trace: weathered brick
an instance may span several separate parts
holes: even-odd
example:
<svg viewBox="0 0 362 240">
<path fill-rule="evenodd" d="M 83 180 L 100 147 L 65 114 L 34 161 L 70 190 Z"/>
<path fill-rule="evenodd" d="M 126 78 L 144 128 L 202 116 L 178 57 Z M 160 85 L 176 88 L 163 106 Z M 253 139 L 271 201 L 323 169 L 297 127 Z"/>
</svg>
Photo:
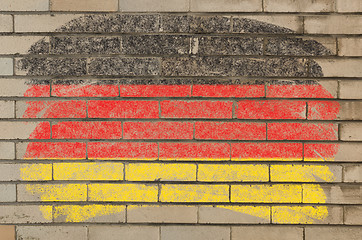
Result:
<svg viewBox="0 0 362 240">
<path fill-rule="evenodd" d="M 362 225 L 362 217 L 361 219 L 362 211 L 362 207 L 360 206 L 345 206 L 344 211 L 344 216 L 345 218 L 344 223 L 350 225 Z"/>
<path fill-rule="evenodd" d="M 232 240 L 237 240 L 241 239 L 246 240 L 256 240 L 254 239 L 263 240 L 303 240 L 303 228 L 299 227 L 294 227 L 274 226 L 240 226 L 231 228 L 232 234 Z"/>
<path fill-rule="evenodd" d="M 306 16 L 304 23 L 304 29 L 305 33 L 312 34 L 362 34 L 362 17 L 355 15 L 331 15 L 329 16 Z M 343 3 L 346 5 L 348 3 Z"/>
<path fill-rule="evenodd" d="M 2 240 L 15 240 L 15 226 L 11 225 L 0 225 L 0 231 L 2 235 Z"/>
<path fill-rule="evenodd" d="M 26 239 L 49 240 L 61 240 L 68 239 L 87 240 L 87 226 L 18 226 L 17 229 L 17 240 Z"/>
<path fill-rule="evenodd" d="M 188 54 L 190 47 L 190 38 L 186 36 L 174 35 L 145 35 L 141 36 L 124 36 L 122 39 L 122 53 L 126 54 L 135 55 L 133 54 L 142 55 L 173 55 Z"/>
<path fill-rule="evenodd" d="M 107 0 L 100 2 L 96 0 L 79 0 L 75 2 L 71 0 L 50 0 L 50 10 L 53 11 L 97 11 L 101 12 L 112 11 L 117 11 L 118 9 L 118 0 Z"/>
<path fill-rule="evenodd" d="M 0 132 L 0 139 L 49 139 L 50 137 L 50 126 L 49 122 L 39 122 L 41 123 L 33 122 L 0 122 L 0 129 L 2 129 Z"/>
<path fill-rule="evenodd" d="M 341 56 L 362 56 L 362 38 L 339 38 L 338 41 L 338 55 Z"/>
<path fill-rule="evenodd" d="M 358 0 L 336 0 L 336 8 L 337 12 L 362 12 L 362 5 L 360 1 Z"/>
<path fill-rule="evenodd" d="M 303 187 L 303 203 L 321 203 L 342 204 L 362 204 L 362 187 L 357 185 L 309 185 L 305 184 Z M 315 199 L 316 194 L 322 193 L 323 191 L 326 197 L 325 199 Z"/>
<path fill-rule="evenodd" d="M 195 33 L 225 33 L 229 32 L 231 24 L 230 17 L 224 16 L 190 16 L 189 19 L 189 31 Z"/>
<path fill-rule="evenodd" d="M 69 101 L 59 101 L 53 100 L 55 101 L 20 101 L 16 102 L 16 114 L 17 118 L 86 118 L 86 101 L 71 100 Z"/>
<path fill-rule="evenodd" d="M 19 205 L 4 205 L 0 207 L 0 213 L 1 223 L 12 223 L 16 224 L 29 223 L 50 223 L 52 220 L 52 207 L 50 206 L 29 205 L 25 206 Z"/>
<path fill-rule="evenodd" d="M 261 12 L 262 10 L 262 1 L 260 0 L 244 0 L 240 1 L 216 0 L 191 0 L 190 4 L 190 11 L 193 12 Z"/>
<path fill-rule="evenodd" d="M 189 206 L 169 205 L 165 206 L 155 205 L 154 206 L 150 205 L 139 205 L 141 206 L 133 205 L 127 205 L 127 222 L 130 223 L 197 223 L 197 216 L 198 208 L 195 206 Z"/>
<path fill-rule="evenodd" d="M 308 240 L 336 240 L 345 239 L 354 240 L 358 240 L 361 238 L 362 230 L 360 227 L 353 227 L 335 226 L 331 227 L 325 226 L 323 227 L 306 227 L 305 232 L 305 239 Z"/>
<path fill-rule="evenodd" d="M 88 201 L 114 201 L 118 202 L 120 201 L 141 202 L 157 202 L 158 194 L 158 186 L 155 184 L 96 184 L 89 184 L 88 189 Z"/>
<path fill-rule="evenodd" d="M 13 17 L 10 15 L 0 15 L 0 32 L 13 32 Z"/>
<path fill-rule="evenodd" d="M 86 180 L 107 181 L 105 180 L 111 181 L 115 181 L 124 180 L 123 175 L 124 166 L 123 163 L 113 163 L 53 163 L 53 176 L 54 180 L 64 180 L 68 181 L 71 180 Z"/>
<path fill-rule="evenodd" d="M 140 163 L 138 164 L 127 164 L 125 171 L 126 180 L 131 181 L 196 181 L 196 164 L 169 164 L 147 163 Z"/>
<path fill-rule="evenodd" d="M 16 200 L 16 185 L 14 184 L 1 184 L 0 187 L 0 202 L 15 202 Z"/>
<path fill-rule="evenodd" d="M 360 123 L 354 122 L 356 123 L 351 122 L 350 123 L 346 123 L 340 124 L 340 131 L 341 137 L 340 135 L 341 140 L 346 141 L 362 141 L 362 124 Z"/>
<path fill-rule="evenodd" d="M 339 206 L 322 206 L 319 205 L 315 206 L 272 206 L 272 222 L 275 224 L 343 224 L 343 208 Z"/>
<path fill-rule="evenodd" d="M 337 144 L 333 143 L 329 144 L 322 143 L 320 144 L 304 144 L 304 161 L 328 161 L 351 162 L 358 162 L 362 160 L 362 145 L 358 143 L 341 143 Z"/>
<path fill-rule="evenodd" d="M 232 27 L 234 33 L 270 33 L 274 34 L 285 33 L 303 33 L 303 21 L 302 17 L 297 16 L 283 15 L 271 15 L 273 16 L 265 15 L 256 15 L 254 16 L 247 16 L 247 18 L 241 17 L 233 17 L 233 29 Z"/>
<path fill-rule="evenodd" d="M 87 184 L 17 184 L 17 194 L 19 202 L 35 202 L 33 201 L 42 202 L 56 202 L 63 201 L 67 202 L 76 201 L 87 201 Z"/>
<path fill-rule="evenodd" d="M 128 76 L 153 76 L 159 74 L 159 61 L 155 58 L 131 58 L 121 57 L 115 58 L 107 57 L 109 58 L 104 58 L 98 57 L 100 58 L 91 58 L 88 68 L 88 73 L 94 75 L 105 75 Z"/>
<path fill-rule="evenodd" d="M 15 106 L 15 102 L 13 101 L 0 101 L 0 118 L 14 118 L 15 116 L 15 110 L 14 112 Z"/>
<path fill-rule="evenodd" d="M 0 164 L 0 181 L 47 181 L 52 180 L 52 165 L 50 164 Z"/>
<path fill-rule="evenodd" d="M 163 85 L 170 82 L 170 80 L 165 80 L 167 81 L 162 81 L 160 85 L 147 85 L 147 82 L 143 82 L 139 85 L 125 84 L 120 84 L 120 96 L 123 97 L 187 97 L 191 96 L 191 85 L 176 85 L 172 84 L 168 85 Z"/>
<path fill-rule="evenodd" d="M 266 140 L 266 127 L 265 123 L 252 123 L 230 122 L 195 122 L 195 139 L 230 140 Z"/>
<path fill-rule="evenodd" d="M 0 159 L 8 160 L 15 159 L 15 144 L 11 142 L 0 142 Z"/>
<path fill-rule="evenodd" d="M 185 12 L 189 11 L 189 1 L 187 0 L 171 0 L 165 1 L 147 0 L 149 1 L 143 0 L 120 0 L 119 4 L 120 10 L 120 11 L 129 12 Z"/>
<path fill-rule="evenodd" d="M 123 135 L 124 139 L 193 139 L 193 123 L 189 122 L 125 122 L 123 125 Z"/>
<path fill-rule="evenodd" d="M 124 223 L 125 221 L 126 210 L 126 206 L 122 205 L 96 204 L 90 205 L 62 205 L 54 206 L 54 213 L 53 211 L 54 222 L 59 223 L 67 222 L 68 223 L 84 222 L 107 223 Z"/>
<path fill-rule="evenodd" d="M 265 0 L 264 5 L 264 11 L 269 12 L 324 12 L 333 12 L 335 3 L 334 0 L 301 0 L 297 1 L 293 0 L 277 0 L 279 1 L 271 0 Z"/>
<path fill-rule="evenodd" d="M 327 56 L 336 54 L 336 40 L 333 38 L 269 38 L 266 43 L 265 52 L 266 55 L 273 55 L 294 56 Z"/>
<path fill-rule="evenodd" d="M 5 0 L 1 1 L 0 6 L 1 11 L 48 11 L 49 9 L 49 0 L 32 0 L 28 1 L 14 0 Z"/>
<path fill-rule="evenodd" d="M 199 223 L 214 224 L 228 224 L 232 223 L 241 224 L 257 224 L 270 223 L 270 207 L 266 206 L 238 206 L 218 205 L 213 206 L 199 206 Z"/>
<path fill-rule="evenodd" d="M 50 37 L 50 48 L 51 48 L 50 52 L 53 54 L 119 54 L 121 50 L 121 41 L 119 37 Z"/>
<path fill-rule="evenodd" d="M 317 63 L 323 70 L 323 76 L 326 77 L 362 77 L 362 71 L 359 67 L 362 63 L 362 59 L 319 59 L 315 61 L 317 62 Z M 362 19 L 361 17 L 361 21 L 362 23 Z"/>
<path fill-rule="evenodd" d="M 176 240 L 182 240 L 186 239 L 193 240 L 201 240 L 205 239 L 212 240 L 217 240 L 230 239 L 230 227 L 210 226 L 161 226 L 161 240 L 167 240 L 171 239 Z"/>
<path fill-rule="evenodd" d="M 340 82 L 339 97 L 342 99 L 362 99 L 362 82 L 359 80 L 348 80 L 344 81 L 344 80 Z"/>
<path fill-rule="evenodd" d="M 159 227 L 155 226 L 106 226 L 89 226 L 89 240 L 103 240 L 106 236 L 108 240 L 116 240 L 120 239 L 127 240 L 133 240 L 137 239 L 142 240 L 159 240 Z"/>
<path fill-rule="evenodd" d="M 344 182 L 362 182 L 362 165 L 346 165 L 348 166 L 344 166 Z"/>
<path fill-rule="evenodd" d="M 342 182 L 342 166 L 334 165 L 327 166 L 323 165 L 270 165 L 270 173 L 271 181 L 276 182 Z"/>
<path fill-rule="evenodd" d="M 362 107 L 362 102 L 352 101 L 335 102 L 333 101 L 313 101 L 315 102 L 308 101 L 308 119 L 317 120 L 362 120 L 362 115 L 361 111 L 359 111 Z"/>
<path fill-rule="evenodd" d="M 65 97 L 115 97 L 119 96 L 119 89 L 118 84 L 117 86 L 118 81 L 110 80 L 100 80 L 102 81 L 94 80 L 54 80 L 52 86 L 52 96 Z"/>
<path fill-rule="evenodd" d="M 15 15 L 14 18 L 15 23 L 14 21 L 15 32 L 54 32 L 54 31 L 73 19 L 77 17 L 80 17 L 82 15 L 66 14 L 59 14 L 57 15 Z"/>
<path fill-rule="evenodd" d="M 4 75 L 6 76 L 13 75 L 13 59 L 11 58 L 0 58 L 0 75 Z"/>
<path fill-rule="evenodd" d="M 84 58 L 33 58 L 30 57 L 26 58 L 17 58 L 15 61 L 16 66 L 15 69 L 15 75 L 42 76 L 53 76 L 51 75 L 60 76 L 66 76 L 70 75 L 75 76 L 79 76 L 87 74 L 86 59 Z"/>
<path fill-rule="evenodd" d="M 198 173 L 197 177 L 198 181 L 215 182 L 225 182 L 229 181 L 234 182 L 264 182 L 269 181 L 269 169 L 268 165 L 261 165 L 239 164 L 230 164 L 226 165 L 214 164 L 198 164 Z"/>
<path fill-rule="evenodd" d="M 161 15 L 160 18 L 160 29 L 159 27 L 160 32 L 174 33 L 178 33 L 180 32 L 185 33 L 190 31 L 190 28 L 189 23 L 191 20 L 191 16 L 183 15 L 175 15 L 171 14 L 173 15 Z"/>
<path fill-rule="evenodd" d="M 38 83 L 34 81 L 23 79 L 7 78 L 3 78 L 5 79 L 0 79 L 0 85 L 2 86 L 0 90 L 0 96 L 5 97 L 24 97 L 22 96 L 29 97 L 46 97 L 50 96 L 50 88 L 49 81 L 46 81 Z"/>
<path fill-rule="evenodd" d="M 0 53 L 3 54 L 26 54 L 30 53 L 39 54 L 44 54 L 49 53 L 49 37 L 35 36 L 1 36 L 0 39 Z"/>
</svg>

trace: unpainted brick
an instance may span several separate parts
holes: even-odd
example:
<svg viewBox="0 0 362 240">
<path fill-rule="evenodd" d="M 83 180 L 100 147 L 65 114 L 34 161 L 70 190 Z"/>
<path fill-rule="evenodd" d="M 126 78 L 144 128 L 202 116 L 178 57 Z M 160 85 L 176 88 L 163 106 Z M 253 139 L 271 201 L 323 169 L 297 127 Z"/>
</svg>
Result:
<svg viewBox="0 0 362 240">
<path fill-rule="evenodd" d="M 344 166 L 344 182 L 362 182 L 362 165 L 346 165 L 348 166 Z"/>
<path fill-rule="evenodd" d="M 327 77 L 362 77 L 362 69 L 358 66 L 361 66 L 362 62 L 362 59 L 319 59 L 315 61 L 320 67 L 322 70 L 322 76 Z M 362 23 L 362 19 L 361 17 L 361 21 Z"/>
<path fill-rule="evenodd" d="M 13 17 L 10 15 L 1 15 L 0 13 L 0 32 L 13 32 Z"/>
<path fill-rule="evenodd" d="M 31 97 L 46 97 L 50 95 L 50 89 L 49 82 L 45 81 L 43 83 L 37 84 L 36 82 L 32 82 L 31 80 L 24 79 L 6 78 L 2 78 L 0 81 L 1 88 L 0 89 L 0 96 L 5 97 L 24 97 L 22 96 Z"/>
<path fill-rule="evenodd" d="M 0 142 L 0 159 L 9 160 L 15 159 L 15 144 L 11 142 Z"/>
<path fill-rule="evenodd" d="M 0 54 L 24 54 L 35 53 L 33 54 L 49 53 L 49 37 L 35 36 L 0 36 Z"/>
<path fill-rule="evenodd" d="M 354 122 L 348 122 L 350 123 L 346 123 L 340 124 L 340 131 L 341 135 L 340 137 L 342 141 L 362 141 L 362 123 Z"/>
<path fill-rule="evenodd" d="M 15 240 L 15 226 L 11 225 L 0 225 L 0 229 L 1 237 L 2 240 Z"/>
<path fill-rule="evenodd" d="M 344 80 L 340 82 L 339 97 L 342 99 L 362 99 L 362 81 L 360 80 Z"/>
<path fill-rule="evenodd" d="M 344 223 L 348 225 L 362 225 L 362 217 L 361 219 L 362 213 L 362 206 L 345 206 L 344 211 L 344 215 L 345 219 Z"/>
<path fill-rule="evenodd" d="M 206 239 L 211 240 L 219 240 L 230 239 L 230 227 L 210 226 L 161 226 L 161 240 L 167 240 L 171 239 L 176 240 L 182 240 L 186 239 L 193 240 L 202 240 Z"/>
<path fill-rule="evenodd" d="M 108 12 L 117 11 L 118 9 L 118 0 L 104 0 L 100 2 L 101 1 L 95 0 L 78 0 L 75 2 L 71 0 L 50 0 L 50 10 L 53 11 L 91 11 Z"/>
<path fill-rule="evenodd" d="M 240 0 L 236 1 L 224 0 L 191 0 L 190 3 L 190 11 L 193 12 L 261 12 L 262 10 L 262 1 L 260 0 Z"/>
<path fill-rule="evenodd" d="M 316 13 L 323 12 L 333 12 L 334 10 L 335 1 L 333 0 L 296 0 L 264 0 L 264 11 L 269 12 L 318 12 Z"/>
<path fill-rule="evenodd" d="M 362 144 L 358 143 L 354 143 L 350 143 L 328 144 L 305 144 L 304 153 L 304 159 L 309 161 L 314 159 L 320 161 L 326 161 L 349 162 L 360 162 L 362 159 Z"/>
<path fill-rule="evenodd" d="M 157 205 L 153 206 L 149 205 L 128 205 L 127 208 L 127 222 L 130 223 L 197 223 L 197 212 L 198 210 L 196 206 L 183 206 L 171 205 L 163 206 Z"/>
<path fill-rule="evenodd" d="M 354 15 L 331 15 L 329 16 L 306 16 L 304 23 L 304 32 L 310 34 L 362 34 L 362 16 Z M 343 4 L 348 4 L 347 2 Z"/>
<path fill-rule="evenodd" d="M 48 11 L 49 9 L 49 0 L 30 0 L 26 1 L 18 0 L 2 0 L 0 3 L 0 7 L 1 11 Z"/>
<path fill-rule="evenodd" d="M 338 55 L 341 56 L 362 56 L 362 38 L 355 38 L 349 37 L 351 38 L 339 38 L 338 41 Z M 361 7 L 362 9 L 362 5 L 361 3 Z"/>
<path fill-rule="evenodd" d="M 118 239 L 127 240 L 136 240 L 134 239 L 143 240 L 159 240 L 159 227 L 155 226 L 104 226 L 98 225 L 100 226 L 89 226 L 89 240 L 103 240 L 106 236 L 108 240 L 120 240 Z"/>
<path fill-rule="evenodd" d="M 28 181 L 47 181 L 52 180 L 52 165 L 50 164 L 0 164 L 0 181 L 23 181 L 21 180 Z M 28 177 L 25 173 L 29 174 L 33 172 L 37 172 L 37 174 L 30 174 Z"/>
<path fill-rule="evenodd" d="M 0 215 L 1 223 L 11 223 L 15 224 L 30 223 L 52 223 L 52 206 L 32 205 L 28 205 L 24 206 L 20 205 L 2 205 L 0 208 Z M 42 214 L 46 214 L 46 217 Z M 44 239 L 50 239 L 46 238 Z"/>
<path fill-rule="evenodd" d="M 359 13 L 357 12 L 362 12 L 362 2 L 359 0 L 336 0 L 336 7 L 337 12 L 348 12 L 355 13 L 353 12 Z"/>
<path fill-rule="evenodd" d="M 339 226 L 335 226 L 327 227 L 329 226 L 325 226 L 323 227 L 306 227 L 305 232 L 305 240 L 339 240 L 343 239 L 354 240 L 360 240 L 361 238 L 362 232 L 362 228 L 360 227 L 351 227 Z"/>
<path fill-rule="evenodd" d="M 11 58 L 0 58 L 0 75 L 9 76 L 9 75 L 13 75 L 13 59 Z"/>
<path fill-rule="evenodd" d="M 63 240 L 68 239 L 87 240 L 87 226 L 18 226 L 17 229 L 17 240 L 27 239 L 48 240 Z"/>
<path fill-rule="evenodd" d="M 15 116 L 14 107 L 15 109 L 15 102 L 13 101 L 0 101 L 0 118 L 14 118 Z"/>
<path fill-rule="evenodd" d="M 14 184 L 0 184 L 0 202 L 15 202 L 16 200 L 16 185 Z"/>
<path fill-rule="evenodd" d="M 73 19 L 81 16 L 83 15 L 66 14 L 62 14 L 52 15 L 46 14 L 48 15 L 15 15 L 14 18 L 15 24 L 14 22 L 15 32 L 54 32 L 54 31 Z"/>
<path fill-rule="evenodd" d="M 231 227 L 232 236 L 231 240 L 237 240 L 241 239 L 246 240 L 256 240 L 254 239 L 263 240 L 303 240 L 303 228 L 299 227 L 293 227 L 273 226 L 240 226 L 236 227 Z"/>
<path fill-rule="evenodd" d="M 303 187 L 303 203 L 320 203 L 343 204 L 362 204 L 362 187 L 357 185 L 320 185 L 320 188 L 316 185 L 309 185 L 305 184 Z M 313 194 L 320 191 L 321 188 L 326 196 L 326 199 L 321 202 L 314 199 Z"/>
<path fill-rule="evenodd" d="M 39 123 L 33 122 L 0 122 L 0 139 L 49 139 L 50 137 L 50 124 L 46 122 Z"/>
<path fill-rule="evenodd" d="M 189 11 L 189 0 L 163 0 L 159 1 L 155 0 L 120 0 L 119 4 L 120 10 L 120 11 L 127 12 L 185 12 Z"/>
<path fill-rule="evenodd" d="M 362 120 L 362 113 L 360 110 L 362 107 L 362 101 L 338 101 L 340 102 L 334 101 L 308 101 L 308 119 L 313 120 Z"/>
</svg>

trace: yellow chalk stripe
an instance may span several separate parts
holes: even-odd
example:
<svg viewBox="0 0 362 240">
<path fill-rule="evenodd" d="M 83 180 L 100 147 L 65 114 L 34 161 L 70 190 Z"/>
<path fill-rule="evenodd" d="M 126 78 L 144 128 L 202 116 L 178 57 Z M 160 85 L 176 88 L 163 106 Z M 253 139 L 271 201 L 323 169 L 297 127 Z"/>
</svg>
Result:
<svg viewBox="0 0 362 240">
<path fill-rule="evenodd" d="M 231 159 L 229 158 L 164 158 L 160 157 L 160 160 L 167 161 L 228 161 Z"/>
<path fill-rule="evenodd" d="M 178 184 L 176 185 L 162 185 L 161 189 L 160 200 L 162 202 L 229 202 L 229 185 L 194 185 Z"/>
<path fill-rule="evenodd" d="M 20 168 L 20 175 L 22 180 L 29 181 L 37 181 L 52 180 L 52 164 L 22 164 Z"/>
<path fill-rule="evenodd" d="M 200 164 L 198 167 L 198 181 L 211 181 L 215 182 L 220 181 L 263 181 L 269 181 L 269 169 L 268 165 L 247 165 L 231 164 L 227 165 L 213 164 Z"/>
<path fill-rule="evenodd" d="M 58 218 L 65 217 L 65 222 L 84 222 L 92 218 L 103 216 L 118 214 L 124 211 L 126 207 L 121 205 L 64 205 L 60 206 L 55 206 L 54 218 L 56 219 Z"/>
<path fill-rule="evenodd" d="M 272 206 L 272 219 L 273 223 L 296 224 L 311 224 L 316 222 L 316 221 L 325 219 L 328 215 L 328 210 L 327 206 Z"/>
<path fill-rule="evenodd" d="M 270 170 L 271 172 L 271 181 L 275 181 L 280 182 L 284 181 L 287 182 L 318 182 L 321 180 L 328 182 L 332 182 L 336 179 L 333 174 L 330 170 L 328 166 L 322 165 L 273 165 Z"/>
<path fill-rule="evenodd" d="M 138 164 L 130 164 L 126 165 L 126 180 L 133 181 L 155 181 L 159 180 L 164 181 L 196 181 L 196 165 L 192 164 L 173 164 L 143 163 Z"/>
<path fill-rule="evenodd" d="M 329 158 L 325 157 L 327 158 L 305 158 L 304 161 L 312 161 L 310 162 L 317 161 L 322 161 L 320 162 L 324 161 L 322 162 L 328 161 L 326 162 L 333 161 L 335 160 L 334 156 L 333 158 Z"/>
<path fill-rule="evenodd" d="M 304 159 L 300 158 L 234 158 L 236 157 L 230 159 L 233 161 L 301 161 Z"/>
<path fill-rule="evenodd" d="M 123 175 L 124 167 L 123 163 L 54 163 L 54 180 L 123 180 Z"/>
<path fill-rule="evenodd" d="M 265 219 L 270 219 L 270 207 L 268 206 L 233 206 L 220 205 L 216 206 L 218 207 L 230 210 L 241 213 L 246 214 Z"/>
<path fill-rule="evenodd" d="M 158 159 L 154 158 L 87 158 L 90 160 L 141 160 L 154 161 Z"/>
<path fill-rule="evenodd" d="M 314 184 L 303 184 L 303 202 L 306 203 L 325 203 L 326 201 L 326 196 L 324 191 L 320 185 Z"/>
<path fill-rule="evenodd" d="M 158 185 L 132 184 L 89 184 L 89 201 L 121 201 L 142 202 L 157 202 L 158 196 Z"/>
<path fill-rule="evenodd" d="M 42 201 L 87 201 L 87 186 L 84 184 L 27 184 L 25 189 L 33 195 L 38 195 Z"/>
<path fill-rule="evenodd" d="M 53 217 L 52 206 L 47 206 L 43 205 L 45 206 L 39 206 L 39 210 L 40 210 L 44 218 L 44 219 L 48 220 L 52 220 Z"/>
<path fill-rule="evenodd" d="M 231 185 L 231 202 L 239 202 L 262 203 L 301 203 L 302 197 L 302 185 L 291 185 L 279 184 L 277 185 Z"/>
</svg>

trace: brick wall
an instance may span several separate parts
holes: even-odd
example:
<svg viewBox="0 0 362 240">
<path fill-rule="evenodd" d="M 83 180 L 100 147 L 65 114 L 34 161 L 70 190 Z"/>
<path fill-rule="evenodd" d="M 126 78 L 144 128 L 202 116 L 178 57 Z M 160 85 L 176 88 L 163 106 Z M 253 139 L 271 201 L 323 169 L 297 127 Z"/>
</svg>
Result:
<svg viewBox="0 0 362 240">
<path fill-rule="evenodd" d="M 154 240 L 201 239 L 269 239 L 323 240 L 362 239 L 362 112 L 362 2 L 358 0 L 135 0 L 0 0 L 0 240 L 27 239 L 51 240 L 146 239 Z"/>
</svg>

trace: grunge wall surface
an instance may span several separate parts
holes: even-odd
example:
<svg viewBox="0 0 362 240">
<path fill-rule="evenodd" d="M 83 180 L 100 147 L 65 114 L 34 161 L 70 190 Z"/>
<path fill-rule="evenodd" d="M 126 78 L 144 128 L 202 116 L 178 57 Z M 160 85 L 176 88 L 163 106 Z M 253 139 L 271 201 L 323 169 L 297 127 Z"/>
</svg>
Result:
<svg viewBox="0 0 362 240">
<path fill-rule="evenodd" d="M 235 240 L 268 239 L 319 240 L 362 239 L 362 14 L 362 2 L 357 0 L 104 0 L 0 0 L 0 240 L 74 240 L 124 239 L 175 240 L 182 239 Z"/>
</svg>

